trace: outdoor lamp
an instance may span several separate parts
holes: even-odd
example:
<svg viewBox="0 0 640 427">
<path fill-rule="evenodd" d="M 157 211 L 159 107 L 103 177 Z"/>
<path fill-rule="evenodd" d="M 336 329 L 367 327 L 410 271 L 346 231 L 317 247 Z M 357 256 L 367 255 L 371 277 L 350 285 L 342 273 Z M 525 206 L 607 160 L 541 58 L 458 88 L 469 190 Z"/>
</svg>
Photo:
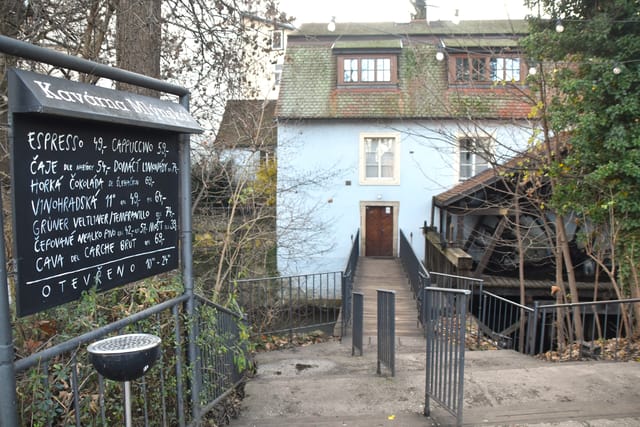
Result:
<svg viewBox="0 0 640 427">
<path fill-rule="evenodd" d="M 561 19 L 558 19 L 556 23 L 555 30 L 556 32 L 561 33 L 564 31 L 564 26 Z"/>
<path fill-rule="evenodd" d="M 458 25 L 460 22 L 459 9 L 455 9 L 455 11 L 454 15 L 452 19 L 452 23 L 456 25 Z"/>
<path fill-rule="evenodd" d="M 327 26 L 327 30 L 330 32 L 334 32 L 336 28 L 335 16 L 333 16 L 331 20 L 328 24 Z"/>
</svg>

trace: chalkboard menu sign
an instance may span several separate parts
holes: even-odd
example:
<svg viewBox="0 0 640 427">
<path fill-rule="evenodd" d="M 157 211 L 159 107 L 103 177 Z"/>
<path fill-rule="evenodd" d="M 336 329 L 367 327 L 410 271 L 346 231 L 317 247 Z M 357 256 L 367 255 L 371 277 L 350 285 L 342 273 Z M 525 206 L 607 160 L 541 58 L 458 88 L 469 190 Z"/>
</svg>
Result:
<svg viewBox="0 0 640 427">
<path fill-rule="evenodd" d="M 15 258 L 17 266 L 16 286 L 17 314 L 23 317 L 79 298 L 83 291 L 93 288 L 102 291 L 177 268 L 179 261 L 178 243 L 179 187 L 180 175 L 188 172 L 178 170 L 180 134 L 202 132 L 200 126 L 184 107 L 177 103 L 20 70 L 12 69 L 9 73 L 9 106 L 10 114 Z"/>
<path fill-rule="evenodd" d="M 93 286 L 102 291 L 178 267 L 178 134 L 136 127 L 130 127 L 84 120 L 79 121 L 46 115 L 13 114 L 13 161 L 15 224 L 18 275 L 16 288 L 19 315 L 26 315 L 76 299 L 86 290 Z"/>
</svg>

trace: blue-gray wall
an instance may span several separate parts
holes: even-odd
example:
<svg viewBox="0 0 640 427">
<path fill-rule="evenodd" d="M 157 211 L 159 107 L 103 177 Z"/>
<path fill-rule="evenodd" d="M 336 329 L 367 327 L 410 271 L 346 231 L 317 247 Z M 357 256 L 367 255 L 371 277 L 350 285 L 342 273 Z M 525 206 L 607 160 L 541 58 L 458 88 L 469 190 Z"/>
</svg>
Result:
<svg viewBox="0 0 640 427">
<path fill-rule="evenodd" d="M 351 247 L 351 238 L 361 226 L 360 201 L 399 203 L 398 226 L 412 242 L 413 247 L 420 259 L 424 257 L 424 241 L 421 228 L 425 221 L 430 222 L 432 197 L 458 184 L 456 138 L 463 134 L 489 132 L 497 141 L 495 148 L 499 157 L 512 155 L 516 152 L 504 147 L 525 147 L 532 130 L 512 124 L 489 122 L 467 129 L 454 122 L 430 121 L 413 122 L 407 121 L 390 121 L 385 123 L 341 120 L 280 121 L 278 128 L 278 247 L 278 267 L 281 275 L 343 270 Z M 359 146 L 361 133 L 394 133 L 400 134 L 400 185 L 359 185 Z"/>
</svg>

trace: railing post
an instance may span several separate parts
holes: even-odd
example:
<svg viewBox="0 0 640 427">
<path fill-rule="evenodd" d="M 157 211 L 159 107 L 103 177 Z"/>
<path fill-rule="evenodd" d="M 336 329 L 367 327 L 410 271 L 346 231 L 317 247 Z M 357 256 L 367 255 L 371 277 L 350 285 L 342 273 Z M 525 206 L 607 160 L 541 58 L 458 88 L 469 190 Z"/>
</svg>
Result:
<svg viewBox="0 0 640 427">
<path fill-rule="evenodd" d="M 290 276 L 288 280 L 289 288 L 289 327 L 290 325 L 289 332 L 289 342 L 292 343 L 293 341 L 294 317 L 293 319 L 293 298 L 292 283 L 292 279 Z"/>
<path fill-rule="evenodd" d="M 483 333 L 481 330 L 481 325 L 483 326 L 487 326 L 487 321 L 486 317 L 488 301 L 489 297 L 485 294 L 483 294 L 482 297 L 482 302 L 481 304 L 483 308 L 482 311 L 482 315 L 479 317 L 480 321 L 480 325 L 478 325 L 478 335 L 480 338 Z"/>
<path fill-rule="evenodd" d="M 353 306 L 352 329 L 352 356 L 354 356 L 357 348 L 360 357 L 363 355 L 363 317 L 364 295 L 359 292 L 353 292 L 352 295 Z"/>
<path fill-rule="evenodd" d="M 377 369 L 377 375 L 382 373 L 381 367 L 382 361 L 386 363 L 391 372 L 391 376 L 395 376 L 395 292 L 386 290 L 377 290 L 377 334 L 378 346 Z"/>
<path fill-rule="evenodd" d="M 431 378 L 433 375 L 433 363 L 435 358 L 433 342 L 435 337 L 432 320 L 430 313 L 432 312 L 431 305 L 431 296 L 426 287 L 422 289 L 423 297 L 423 327 L 425 332 L 426 344 L 426 361 L 425 372 L 426 376 L 424 414 L 426 416 L 430 416 L 430 394 L 432 391 L 432 385 Z"/>
<path fill-rule="evenodd" d="M 346 321 L 347 313 L 347 305 L 346 301 L 347 289 L 347 276 L 344 271 L 341 275 L 341 299 L 342 297 L 341 304 L 341 333 L 340 335 L 341 339 L 345 336 L 347 320 Z"/>
<path fill-rule="evenodd" d="M 535 355 L 535 344 L 537 332 L 537 326 L 539 307 L 539 302 L 535 300 L 534 304 L 534 308 L 533 313 L 530 313 L 529 324 L 528 331 L 529 329 L 529 336 L 527 342 L 528 349 L 527 353 L 530 355 Z"/>
</svg>

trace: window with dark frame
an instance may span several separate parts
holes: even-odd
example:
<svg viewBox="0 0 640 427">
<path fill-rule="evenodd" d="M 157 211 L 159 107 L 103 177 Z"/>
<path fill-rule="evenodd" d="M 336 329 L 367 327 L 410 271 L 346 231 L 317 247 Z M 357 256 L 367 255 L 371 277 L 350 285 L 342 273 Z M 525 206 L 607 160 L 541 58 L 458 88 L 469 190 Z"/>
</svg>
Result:
<svg viewBox="0 0 640 427">
<path fill-rule="evenodd" d="M 506 82 L 522 82 L 522 77 L 526 75 L 522 68 L 524 65 L 523 61 L 518 56 L 499 55 L 463 54 L 465 55 L 451 55 L 450 71 L 450 81 L 453 83 L 462 83 L 479 82 L 483 83 Z"/>
<path fill-rule="evenodd" d="M 388 85 L 397 83 L 397 55 L 341 55 L 337 57 L 338 69 L 338 83 L 348 85 L 356 84 L 365 85 Z"/>
<path fill-rule="evenodd" d="M 284 49 L 284 37 L 283 30 L 273 30 L 271 34 L 271 48 L 274 50 L 280 50 Z"/>
</svg>

